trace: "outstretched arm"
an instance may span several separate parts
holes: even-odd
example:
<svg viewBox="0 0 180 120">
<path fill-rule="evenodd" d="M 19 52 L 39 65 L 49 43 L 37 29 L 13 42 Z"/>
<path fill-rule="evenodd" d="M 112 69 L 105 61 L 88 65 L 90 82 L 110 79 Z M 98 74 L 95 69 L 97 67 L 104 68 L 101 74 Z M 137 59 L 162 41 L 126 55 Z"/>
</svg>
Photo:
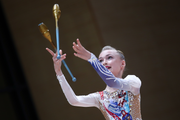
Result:
<svg viewBox="0 0 180 120">
<path fill-rule="evenodd" d="M 140 86 L 141 86 L 141 82 L 139 78 L 133 75 L 129 75 L 131 76 L 125 78 L 125 79 L 116 78 L 106 67 L 101 64 L 94 54 L 93 54 L 84 48 L 81 44 L 78 38 L 77 41 L 77 45 L 74 41 L 73 44 L 73 48 L 76 53 L 74 53 L 74 55 L 80 58 L 88 61 L 93 67 L 105 83 L 110 87 L 111 87 L 128 91 L 130 91 L 136 95 L 137 94 L 139 94 Z"/>
<path fill-rule="evenodd" d="M 58 80 L 60 84 L 64 94 L 67 99 L 67 100 L 70 104 L 74 106 L 89 107 L 98 107 L 97 101 L 96 99 L 95 92 L 94 94 L 90 94 L 85 96 L 86 95 L 82 96 L 83 95 L 79 96 L 76 96 L 74 92 L 70 86 L 65 78 L 65 77 L 62 72 L 61 69 L 62 60 L 66 58 L 66 54 L 62 55 L 62 50 L 60 50 L 61 57 L 62 58 L 58 60 L 57 57 L 57 53 L 55 53 L 51 50 L 47 48 L 46 49 L 52 56 L 53 61 L 54 63 L 54 67 L 57 77 Z"/>
<path fill-rule="evenodd" d="M 106 67 L 102 65 L 100 61 L 97 59 L 95 55 L 91 53 L 91 57 L 88 61 L 93 67 L 99 75 L 108 86 L 111 87 L 123 90 L 130 91 L 134 94 L 136 95 L 139 94 L 140 90 L 141 82 L 139 78 L 134 75 L 129 75 L 124 79 L 118 78 L 113 75 Z"/>
<path fill-rule="evenodd" d="M 87 95 L 76 96 L 74 92 L 66 80 L 66 77 L 65 79 L 64 75 L 60 76 L 57 76 L 57 78 L 60 84 L 64 94 L 67 99 L 67 100 L 69 103 L 70 104 L 74 106 L 87 107 L 98 107 L 98 103 L 96 99 L 96 95 L 95 97 L 96 94 L 94 93 Z"/>
</svg>

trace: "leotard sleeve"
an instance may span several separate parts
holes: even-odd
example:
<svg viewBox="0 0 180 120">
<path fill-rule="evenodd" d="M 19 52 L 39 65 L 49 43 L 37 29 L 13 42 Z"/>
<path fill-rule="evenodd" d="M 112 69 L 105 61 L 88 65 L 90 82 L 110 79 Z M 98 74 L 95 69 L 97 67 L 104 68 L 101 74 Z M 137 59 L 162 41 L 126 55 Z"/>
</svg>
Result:
<svg viewBox="0 0 180 120">
<path fill-rule="evenodd" d="M 97 59 L 95 55 L 91 53 L 91 57 L 88 61 L 93 67 L 102 79 L 106 84 L 107 85 L 110 87 L 111 87 L 127 91 L 130 91 L 135 95 L 139 94 L 141 85 L 141 80 L 137 77 L 134 75 L 129 75 L 125 78 L 124 79 L 116 78 L 106 67 L 102 65 L 100 61 Z"/>
<path fill-rule="evenodd" d="M 98 103 L 96 97 L 97 99 L 97 95 L 96 93 L 92 93 L 87 95 L 83 95 L 77 96 L 76 95 L 68 83 L 64 75 L 60 75 L 62 76 L 57 76 L 57 78 L 64 94 L 66 98 L 70 105 L 71 104 L 73 106 L 88 107 L 95 107 L 99 108 Z"/>
</svg>

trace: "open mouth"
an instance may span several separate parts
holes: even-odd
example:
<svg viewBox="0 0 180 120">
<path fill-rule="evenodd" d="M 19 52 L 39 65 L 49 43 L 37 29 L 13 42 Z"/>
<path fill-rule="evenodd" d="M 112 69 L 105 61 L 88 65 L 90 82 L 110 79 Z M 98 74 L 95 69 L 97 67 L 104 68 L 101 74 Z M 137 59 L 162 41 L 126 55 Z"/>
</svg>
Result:
<svg viewBox="0 0 180 120">
<path fill-rule="evenodd" d="M 108 66 L 104 66 L 108 69 L 112 68 L 109 66 Z"/>
</svg>

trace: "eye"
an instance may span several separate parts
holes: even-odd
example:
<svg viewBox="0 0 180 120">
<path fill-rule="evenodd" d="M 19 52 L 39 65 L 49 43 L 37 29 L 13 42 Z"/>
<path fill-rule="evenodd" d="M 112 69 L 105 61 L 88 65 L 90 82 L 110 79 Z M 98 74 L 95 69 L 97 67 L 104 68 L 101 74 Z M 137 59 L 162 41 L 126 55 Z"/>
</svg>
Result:
<svg viewBox="0 0 180 120">
<path fill-rule="evenodd" d="M 103 60 L 98 60 L 101 62 L 103 62 Z"/>
<path fill-rule="evenodd" d="M 108 59 L 112 59 L 113 57 L 112 56 L 108 56 L 107 60 Z"/>
</svg>

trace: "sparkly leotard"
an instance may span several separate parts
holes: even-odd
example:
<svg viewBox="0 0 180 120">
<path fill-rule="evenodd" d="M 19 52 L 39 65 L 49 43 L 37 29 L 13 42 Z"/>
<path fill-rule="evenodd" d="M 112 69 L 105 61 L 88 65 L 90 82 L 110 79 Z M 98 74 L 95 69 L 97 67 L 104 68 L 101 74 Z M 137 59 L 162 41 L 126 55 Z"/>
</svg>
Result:
<svg viewBox="0 0 180 120">
<path fill-rule="evenodd" d="M 140 103 L 140 95 L 138 95 L 134 96 L 131 92 L 127 92 L 122 90 L 118 90 L 112 93 L 108 93 L 107 91 L 104 91 L 96 93 L 98 95 L 94 95 L 99 103 L 99 108 L 106 119 L 107 120 L 141 120 Z"/>
</svg>

